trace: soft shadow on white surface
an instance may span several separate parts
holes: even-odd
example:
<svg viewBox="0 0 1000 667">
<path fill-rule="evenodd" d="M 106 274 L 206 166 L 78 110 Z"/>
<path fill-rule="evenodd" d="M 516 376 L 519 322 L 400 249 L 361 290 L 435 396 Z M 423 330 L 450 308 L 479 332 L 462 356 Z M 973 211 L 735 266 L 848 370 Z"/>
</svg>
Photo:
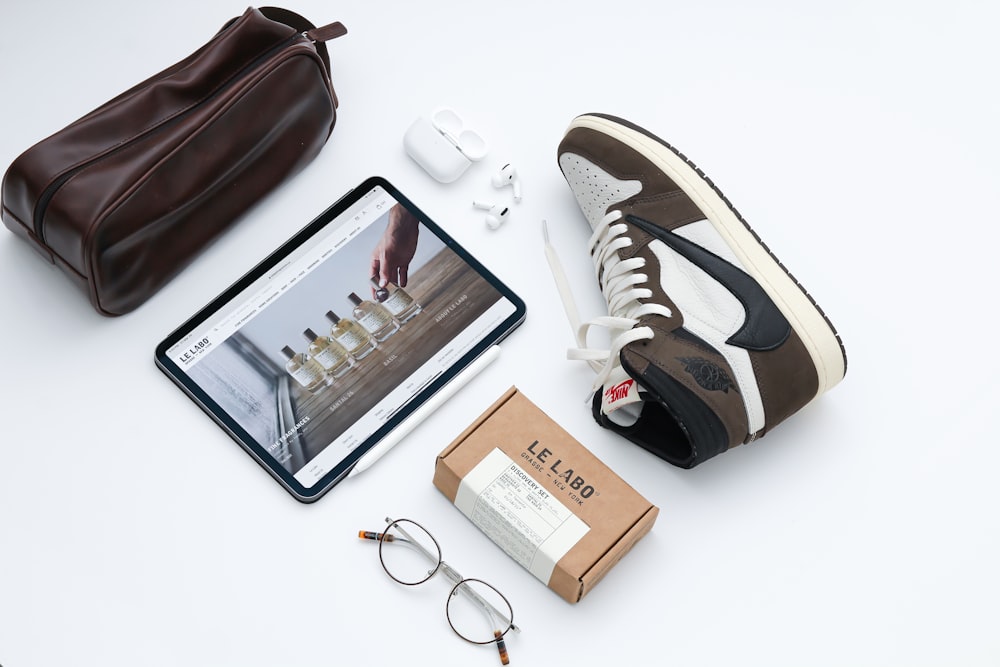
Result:
<svg viewBox="0 0 1000 667">
<path fill-rule="evenodd" d="M 437 664 L 490 664 L 496 656 L 453 637 L 444 617 L 445 585 L 406 590 L 384 577 L 373 545 L 356 539 L 358 529 L 379 529 L 386 515 L 417 519 L 438 536 L 447 561 L 507 593 L 523 632 L 509 641 L 512 664 L 660 662 L 687 665 L 992 665 L 1000 658 L 994 626 L 1000 545 L 995 516 L 1000 494 L 991 478 L 1000 461 L 991 414 L 998 395 L 992 306 L 997 168 L 996 8 L 984 3 L 848 3 L 820 9 L 784 1 L 766 4 L 617 2 L 462 4 L 298 1 L 287 6 L 320 23 L 341 19 L 351 32 L 329 45 L 341 107 L 334 135 L 313 164 L 264 201 L 157 296 L 130 316 L 109 320 L 96 315 L 74 288 L 10 233 L 0 236 L 0 310 L 3 314 L 4 461 L 0 468 L 0 663 L 7 667 L 54 665 L 286 665 L 402 662 L 415 652 Z M 373 173 L 386 176 L 527 301 L 528 321 L 504 344 L 501 358 L 371 469 L 310 507 L 296 503 L 152 366 L 153 348 L 163 337 L 351 187 Z M 706 171 L 832 319 L 847 344 L 849 367 L 844 383 L 757 443 L 732 451 L 692 471 L 677 470 L 596 426 L 586 403 L 591 371 L 563 358 L 572 339 L 543 256 L 540 220 L 546 219 L 585 318 L 604 309 L 583 244 L 590 232 L 556 166 L 555 148 L 573 116 L 595 111 L 623 116 L 674 144 Z M 563 602 L 497 549 L 430 485 L 435 455 L 510 385 L 514 384 L 662 510 L 653 531 L 576 607 Z M 7 8 L 0 32 L 0 162 L 5 167 L 24 149 L 126 88 L 190 53 L 245 6 L 215 1 L 148 6 L 109 0 L 71 4 L 43 0 Z M 403 154 L 401 136 L 416 116 L 451 105 L 490 142 L 491 153 L 451 186 L 434 182 Z M 525 196 L 502 229 L 490 233 L 471 200 L 509 197 L 489 185 L 491 171 L 508 160 L 518 164 Z"/>
</svg>

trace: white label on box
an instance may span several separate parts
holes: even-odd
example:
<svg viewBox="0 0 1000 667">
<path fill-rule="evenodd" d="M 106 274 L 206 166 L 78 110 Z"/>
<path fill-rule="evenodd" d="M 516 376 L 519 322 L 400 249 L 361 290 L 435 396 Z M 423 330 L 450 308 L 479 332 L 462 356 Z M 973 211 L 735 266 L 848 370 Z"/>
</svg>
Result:
<svg viewBox="0 0 1000 667">
<path fill-rule="evenodd" d="M 501 450 L 495 448 L 463 478 L 456 496 L 455 505 L 478 527 L 509 555 L 547 585 L 556 563 L 589 531 L 589 526 L 549 493 L 530 475 Z"/>
</svg>

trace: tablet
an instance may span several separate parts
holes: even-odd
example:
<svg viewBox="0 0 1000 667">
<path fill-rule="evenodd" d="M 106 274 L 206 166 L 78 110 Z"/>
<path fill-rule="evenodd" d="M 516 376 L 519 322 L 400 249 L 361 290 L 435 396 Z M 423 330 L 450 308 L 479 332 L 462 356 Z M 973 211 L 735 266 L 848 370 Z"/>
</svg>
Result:
<svg viewBox="0 0 1000 667">
<path fill-rule="evenodd" d="M 347 194 L 160 343 L 155 352 L 155 364 L 296 498 L 303 502 L 314 502 L 348 474 L 361 457 L 487 349 L 502 340 L 525 319 L 525 303 L 385 179 L 373 176 Z"/>
</svg>

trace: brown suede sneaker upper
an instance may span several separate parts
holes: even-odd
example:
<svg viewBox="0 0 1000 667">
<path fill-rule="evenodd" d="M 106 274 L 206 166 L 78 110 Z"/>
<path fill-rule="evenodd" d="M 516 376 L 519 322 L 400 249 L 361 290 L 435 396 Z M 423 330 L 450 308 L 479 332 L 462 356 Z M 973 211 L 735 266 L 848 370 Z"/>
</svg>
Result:
<svg viewBox="0 0 1000 667">
<path fill-rule="evenodd" d="M 638 317 L 635 326 L 648 328 L 652 336 L 626 344 L 619 355 L 622 369 L 640 385 L 641 411 L 633 423 L 613 417 L 614 408 L 595 397 L 596 419 L 674 464 L 689 468 L 731 447 L 759 438 L 820 394 L 816 358 L 803 341 L 814 321 L 813 304 L 800 298 L 803 292 L 710 181 L 673 148 L 641 128 L 611 116 L 591 115 L 578 118 L 558 147 L 559 164 L 592 228 L 596 229 L 606 214 L 618 212 L 630 244 L 615 251 L 619 259 L 641 258 L 647 296 L 637 302 L 663 304 L 672 312 L 670 317 L 655 314 Z M 819 333 L 836 337 L 823 316 Z M 601 288 L 605 277 L 599 266 Z"/>
</svg>

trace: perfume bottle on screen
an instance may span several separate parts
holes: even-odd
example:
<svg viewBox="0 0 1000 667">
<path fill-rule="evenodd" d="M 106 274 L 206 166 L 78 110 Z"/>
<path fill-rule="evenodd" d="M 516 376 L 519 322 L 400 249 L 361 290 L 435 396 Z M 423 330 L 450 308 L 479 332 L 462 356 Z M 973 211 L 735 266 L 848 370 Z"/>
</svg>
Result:
<svg viewBox="0 0 1000 667">
<path fill-rule="evenodd" d="M 361 299 L 355 292 L 349 294 L 349 299 L 354 306 L 353 311 L 354 318 L 379 342 L 383 342 L 398 331 L 400 325 L 393 317 L 390 311 L 380 304 L 374 301 Z"/>
<path fill-rule="evenodd" d="M 375 300 L 387 309 L 400 324 L 405 323 L 421 312 L 422 308 L 407 291 L 392 282 L 388 282 L 384 287 L 379 285 L 376 280 L 372 279 L 372 284 L 375 290 Z"/>
<path fill-rule="evenodd" d="M 360 360 L 368 356 L 377 347 L 377 341 L 362 327 L 356 322 L 349 318 L 342 318 L 332 311 L 327 311 L 326 316 L 331 323 L 330 337 L 342 345 L 354 359 Z"/>
<path fill-rule="evenodd" d="M 308 352 L 311 357 L 325 369 L 326 373 L 334 378 L 340 378 L 352 368 L 352 360 L 347 351 L 343 346 L 331 337 L 318 335 L 311 329 L 307 329 L 302 333 L 309 345 Z"/>
<path fill-rule="evenodd" d="M 332 379 L 328 377 L 325 369 L 305 353 L 296 353 L 290 346 L 283 346 L 282 351 L 286 359 L 285 369 L 292 378 L 301 386 L 311 392 L 316 392 L 326 387 Z"/>
</svg>

